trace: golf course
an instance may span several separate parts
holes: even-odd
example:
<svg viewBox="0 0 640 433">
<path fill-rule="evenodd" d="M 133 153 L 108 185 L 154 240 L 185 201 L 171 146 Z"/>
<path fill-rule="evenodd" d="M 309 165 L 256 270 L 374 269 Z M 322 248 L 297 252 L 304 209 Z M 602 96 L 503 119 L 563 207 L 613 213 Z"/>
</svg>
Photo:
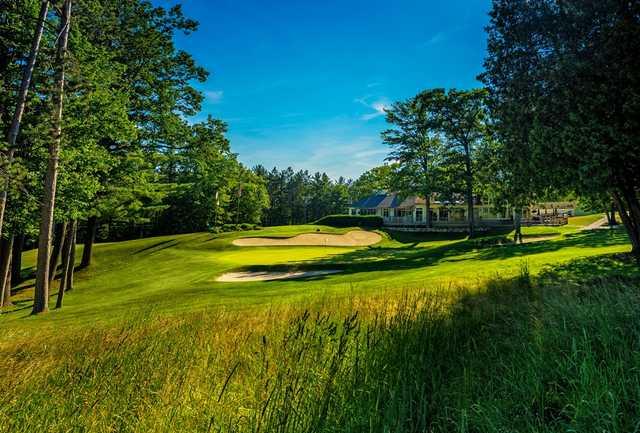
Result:
<svg viewBox="0 0 640 433">
<path fill-rule="evenodd" d="M 534 274 L 549 265 L 563 263 L 576 258 L 629 251 L 628 241 L 622 230 L 582 230 L 588 225 L 603 218 L 601 214 L 573 218 L 568 225 L 561 227 L 533 227 L 524 229 L 525 236 L 535 241 L 513 246 L 508 239 L 510 233 L 490 234 L 468 241 L 465 234 L 380 232 L 377 243 L 361 247 L 284 245 L 268 246 L 236 246 L 237 241 L 259 237 L 265 240 L 286 240 L 302 234 L 315 235 L 322 233 L 334 236 L 352 232 L 353 228 L 340 229 L 311 225 L 272 227 L 257 231 L 228 233 L 219 235 L 201 233 L 151 238 L 122 242 L 98 244 L 95 250 L 95 264 L 89 269 L 77 273 L 76 289 L 68 295 L 65 311 L 53 311 L 46 320 L 29 316 L 33 293 L 33 280 L 27 280 L 15 289 L 14 310 L 2 317 L 5 322 L 14 323 L 22 329 L 31 323 L 46 322 L 46 326 L 57 327 L 59 321 L 68 326 L 118 321 L 140 310 L 152 309 L 154 314 L 173 314 L 215 307 L 233 309 L 314 300 L 324 297 L 342 297 L 354 294 L 385 294 L 425 288 L 475 286 L 496 275 L 514 276 L 525 263 Z M 217 282 L 217 278 L 229 272 L 280 272 L 292 270 L 319 271 L 325 270 L 338 271 L 334 274 L 282 281 Z M 36 254 L 31 251 L 25 253 L 23 269 L 32 274 Z"/>
<path fill-rule="evenodd" d="M 622 404 L 639 397 L 638 354 L 625 348 L 640 336 L 638 285 L 640 272 L 625 256 L 630 247 L 624 230 L 598 227 L 601 214 L 571 218 L 567 226 L 523 228 L 524 243 L 514 244 L 507 233 L 486 233 L 469 240 L 465 234 L 408 233 L 306 225 L 219 234 L 201 233 L 96 244 L 92 267 L 77 271 L 75 288 L 68 293 L 65 308 L 41 317 L 28 314 L 33 292 L 33 250 L 23 253 L 25 280 L 14 292 L 14 307 L 2 315 L 0 385 L 11 394 L 1 394 L 0 431 L 30 431 L 33 426 L 46 426 L 47 431 L 61 431 L 74 424 L 81 431 L 329 431 L 340 425 L 350 431 L 393 425 L 401 432 L 428 425 L 441 432 L 465 422 L 488 426 L 496 424 L 520 431 L 543 431 L 578 426 L 579 431 L 626 431 L 630 425 L 617 419 Z M 229 273 L 286 274 L 282 279 L 220 282 L 219 277 Z M 284 240 L 343 243 L 347 234 L 364 242 L 379 241 L 367 246 L 283 245 Z M 538 413 L 550 397 L 562 404 L 543 426 Z M 237 246 L 250 237 L 276 246 Z M 578 329 L 589 330 L 589 336 L 576 340 Z M 591 415 L 608 413 L 594 424 Z M 539 388 L 540 374 L 547 385 Z M 605 400 L 595 394 L 611 393 Z M 637 414 L 638 407 L 624 409 Z"/>
</svg>

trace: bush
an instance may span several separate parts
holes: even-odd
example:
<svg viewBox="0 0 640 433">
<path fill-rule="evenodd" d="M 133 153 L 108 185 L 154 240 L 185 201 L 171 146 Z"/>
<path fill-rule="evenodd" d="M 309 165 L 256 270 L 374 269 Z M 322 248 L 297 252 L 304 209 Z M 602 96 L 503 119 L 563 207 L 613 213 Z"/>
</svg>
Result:
<svg viewBox="0 0 640 433">
<path fill-rule="evenodd" d="M 371 228 L 373 229 L 383 227 L 383 221 L 382 217 L 373 215 L 362 216 L 358 215 L 328 215 L 314 222 L 315 225 L 323 225 L 341 228 L 348 227 L 356 227 Z"/>
<path fill-rule="evenodd" d="M 255 224 L 250 223 L 246 223 L 236 224 L 229 223 L 223 225 L 220 227 L 214 227 L 210 229 L 210 233 L 211 232 L 215 234 L 225 232 L 244 231 L 260 230 L 262 227 Z"/>
</svg>

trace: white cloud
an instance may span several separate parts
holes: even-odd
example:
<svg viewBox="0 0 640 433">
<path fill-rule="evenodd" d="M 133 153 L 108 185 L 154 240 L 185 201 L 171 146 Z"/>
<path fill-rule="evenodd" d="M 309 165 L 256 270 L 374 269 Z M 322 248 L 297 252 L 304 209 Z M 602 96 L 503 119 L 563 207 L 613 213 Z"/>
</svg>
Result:
<svg viewBox="0 0 640 433">
<path fill-rule="evenodd" d="M 220 103 L 222 100 L 224 95 L 224 91 L 220 90 L 209 90 L 204 92 L 204 94 L 208 100 L 210 102 L 214 104 Z"/>
<path fill-rule="evenodd" d="M 370 120 L 385 115 L 385 109 L 389 107 L 389 101 L 385 98 L 381 98 L 371 103 L 367 101 L 368 97 L 364 97 L 362 98 L 358 98 L 354 101 L 361 104 L 375 111 L 361 116 L 361 120 L 369 121 Z"/>
<path fill-rule="evenodd" d="M 240 159 L 249 167 L 260 163 L 269 169 L 274 166 L 283 169 L 290 165 L 296 170 L 303 169 L 312 172 L 318 171 L 325 172 L 334 179 L 343 176 L 347 178 L 356 178 L 363 172 L 375 166 L 382 164 L 388 152 L 387 146 L 382 143 L 377 132 L 371 132 L 367 125 L 352 118 L 341 117 L 319 122 L 307 127 L 293 128 L 282 131 L 268 130 L 256 135 L 252 134 L 232 134 L 232 145 L 235 152 L 239 152 Z"/>
<path fill-rule="evenodd" d="M 435 45 L 439 44 L 447 39 L 448 36 L 446 32 L 441 31 L 436 33 L 430 38 L 419 46 L 424 47 L 426 47 Z"/>
</svg>

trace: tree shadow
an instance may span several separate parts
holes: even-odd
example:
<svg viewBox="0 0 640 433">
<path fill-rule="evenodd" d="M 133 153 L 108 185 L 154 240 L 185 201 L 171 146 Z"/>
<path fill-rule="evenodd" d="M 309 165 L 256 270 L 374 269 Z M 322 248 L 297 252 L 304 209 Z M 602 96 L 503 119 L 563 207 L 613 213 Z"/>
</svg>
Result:
<svg viewBox="0 0 640 433">
<path fill-rule="evenodd" d="M 458 431 L 462 420 L 469 431 L 511 431 L 534 431 L 545 425 L 550 431 L 610 431 L 612 425 L 631 432 L 640 410 L 635 404 L 616 406 L 614 416 L 600 416 L 600 410 L 612 410 L 602 403 L 599 394 L 602 390 L 589 382 L 594 373 L 614 399 L 638 395 L 635 379 L 619 380 L 619 371 L 632 371 L 637 360 L 632 345 L 619 343 L 636 341 L 639 321 L 634 311 L 637 294 L 635 289 L 640 281 L 640 270 L 629 276 L 630 265 L 610 255 L 594 259 L 581 259 L 548 270 L 548 279 L 540 284 L 532 282 L 525 274 L 509 279 L 496 278 L 477 291 L 463 293 L 453 299 L 435 289 L 406 295 L 390 317 L 380 316 L 366 332 L 366 343 L 358 347 L 357 363 L 349 365 L 342 380 L 343 396 L 334 422 L 351 431 L 359 431 L 358 420 L 365 420 L 366 428 L 377 431 Z M 583 280 L 579 293 L 565 286 L 563 280 L 566 273 L 575 273 Z M 629 278 L 626 285 L 610 279 L 624 271 Z M 576 416 L 585 410 L 592 410 L 593 416 Z M 599 277 L 602 284 L 590 284 Z M 572 407 L 573 400 L 582 406 Z"/>
<path fill-rule="evenodd" d="M 620 230 L 605 231 L 583 231 L 566 235 L 562 238 L 522 244 L 489 244 L 489 246 L 478 246 L 497 235 L 488 236 L 483 239 L 475 238 L 470 240 L 462 239 L 444 245 L 428 246 L 421 248 L 415 248 L 415 243 L 398 247 L 373 246 L 330 257 L 321 261 L 302 263 L 306 269 L 324 269 L 331 268 L 344 270 L 343 274 L 376 271 L 407 270 L 436 265 L 441 262 L 501 260 L 558 251 L 567 248 L 594 248 L 628 244 L 628 238 L 625 232 Z"/>
<path fill-rule="evenodd" d="M 175 239 L 169 239 L 167 240 L 161 241 L 153 244 L 141 249 L 135 251 L 131 254 L 135 255 L 143 253 L 147 251 L 154 250 L 153 252 L 157 252 L 174 246 L 180 243 Z"/>
</svg>

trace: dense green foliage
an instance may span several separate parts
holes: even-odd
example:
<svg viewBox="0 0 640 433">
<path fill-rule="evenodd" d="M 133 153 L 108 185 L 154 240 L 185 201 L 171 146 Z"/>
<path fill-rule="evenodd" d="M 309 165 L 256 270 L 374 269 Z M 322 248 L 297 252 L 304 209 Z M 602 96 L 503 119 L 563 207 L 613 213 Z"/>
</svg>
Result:
<svg viewBox="0 0 640 433">
<path fill-rule="evenodd" d="M 383 227 L 383 221 L 382 217 L 371 215 L 328 215 L 316 221 L 314 224 L 341 228 L 350 227 L 359 227 L 375 229 Z"/>
<path fill-rule="evenodd" d="M 543 0 L 524 2 L 516 0 L 494 1 L 488 33 L 488 55 L 485 61 L 486 72 L 480 76 L 490 92 L 490 108 L 506 169 L 513 169 L 512 183 L 518 196 L 533 191 L 540 193 L 549 188 L 571 190 L 583 196 L 600 198 L 607 194 L 616 204 L 636 252 L 640 256 L 640 154 L 638 150 L 638 132 L 640 128 L 640 59 L 636 54 L 640 49 L 640 4 L 636 2 L 609 0 L 595 2 Z"/>
<path fill-rule="evenodd" d="M 292 224 L 305 224 L 327 215 L 345 212 L 350 199 L 350 183 L 341 177 L 335 181 L 330 179 L 326 173 L 316 173 L 312 175 L 307 171 L 301 170 L 296 172 L 290 167 L 284 170 L 279 170 L 274 167 L 270 172 L 261 166 L 256 166 L 253 171 L 265 182 L 269 197 L 269 206 L 264 213 L 263 224 L 270 226 Z"/>
</svg>

